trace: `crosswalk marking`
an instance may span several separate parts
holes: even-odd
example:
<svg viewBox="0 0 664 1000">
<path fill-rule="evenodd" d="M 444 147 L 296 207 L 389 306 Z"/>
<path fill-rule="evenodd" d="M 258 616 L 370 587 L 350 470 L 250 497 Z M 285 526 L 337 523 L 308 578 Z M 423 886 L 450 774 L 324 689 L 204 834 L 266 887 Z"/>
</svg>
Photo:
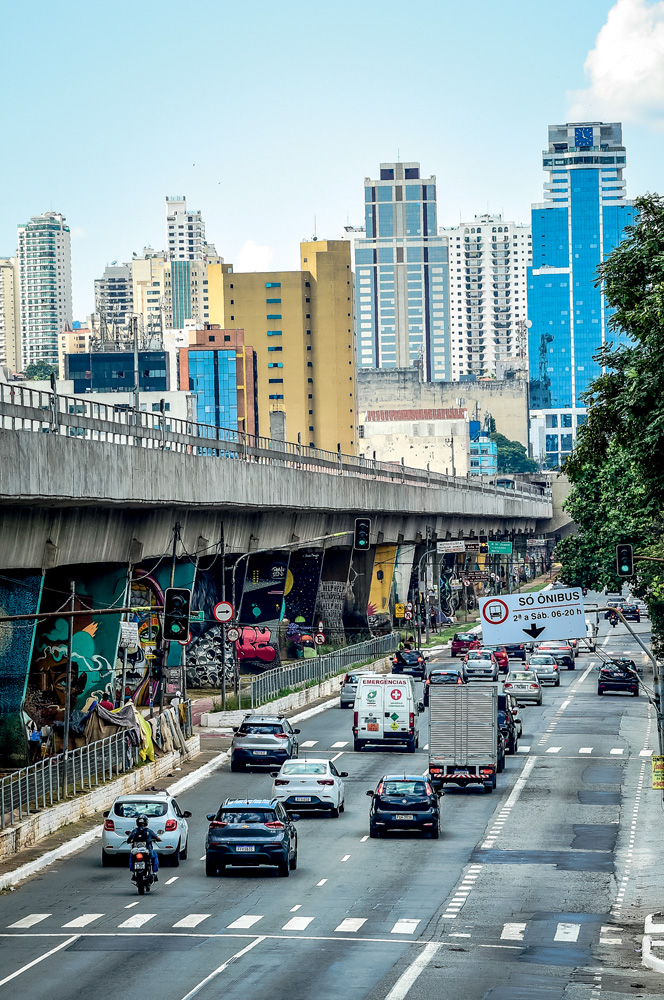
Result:
<svg viewBox="0 0 664 1000">
<path fill-rule="evenodd" d="M 102 913 L 92 913 L 90 914 L 84 914 L 62 925 L 65 928 L 79 928 L 84 927 L 105 915 Z"/>
<path fill-rule="evenodd" d="M 505 923 L 501 933 L 501 940 L 523 941 L 524 935 L 526 928 L 526 923 Z"/>
<path fill-rule="evenodd" d="M 623 755 L 625 749 L 621 748 L 614 748 L 610 750 L 610 754 L 613 755 Z"/>
<path fill-rule="evenodd" d="M 305 741 L 300 744 L 300 748 L 311 748 L 317 745 L 319 741 L 315 740 L 309 740 Z"/>
<path fill-rule="evenodd" d="M 393 934 L 413 934 L 421 920 L 415 919 L 404 918 L 397 921 L 390 932 Z"/>
<path fill-rule="evenodd" d="M 556 932 L 554 936 L 554 941 L 576 942 L 580 932 L 581 925 L 576 923 L 560 922 L 557 926 Z"/>
<path fill-rule="evenodd" d="M 314 917 L 292 917 L 282 928 L 282 930 L 305 930 L 314 919 Z"/>
<path fill-rule="evenodd" d="M 341 741 L 333 743 L 331 749 L 339 749 L 344 747 L 348 745 L 348 741 Z"/>
<path fill-rule="evenodd" d="M 641 750 L 639 756 L 644 757 L 648 757 L 652 756 L 653 752 L 651 749 L 643 749 L 645 750 Z"/>
<path fill-rule="evenodd" d="M 546 752 L 552 754 L 557 753 L 561 751 L 562 747 L 549 747 Z"/>
<path fill-rule="evenodd" d="M 154 913 L 136 913 L 118 925 L 119 928 L 139 928 L 148 922 L 157 915 Z"/>
<path fill-rule="evenodd" d="M 526 753 L 530 752 L 531 748 L 531 746 L 527 745 L 520 745 L 517 750 L 518 753 Z"/>
<path fill-rule="evenodd" d="M 593 749 L 592 747 L 583 747 L 579 748 L 579 754 L 588 754 L 592 753 Z"/>
<path fill-rule="evenodd" d="M 189 914 L 177 922 L 172 926 L 175 928 L 193 928 L 197 926 L 205 920 L 209 918 L 210 914 Z"/>
<path fill-rule="evenodd" d="M 366 918 L 346 918 L 335 928 L 335 932 L 357 932 L 366 922 Z"/>
<path fill-rule="evenodd" d="M 25 929 L 33 926 L 52 915 L 49 913 L 35 913 L 27 916 L 7 926 L 11 929 Z"/>
<path fill-rule="evenodd" d="M 243 915 L 228 925 L 226 928 L 230 930 L 235 929 L 247 929 L 252 927 L 257 922 L 262 919 L 262 915 Z"/>
</svg>

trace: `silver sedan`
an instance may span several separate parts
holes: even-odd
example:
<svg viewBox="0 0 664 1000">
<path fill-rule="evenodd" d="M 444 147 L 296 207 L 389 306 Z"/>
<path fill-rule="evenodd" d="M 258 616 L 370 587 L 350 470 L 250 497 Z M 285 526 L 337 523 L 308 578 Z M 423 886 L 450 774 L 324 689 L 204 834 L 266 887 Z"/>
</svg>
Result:
<svg viewBox="0 0 664 1000">
<path fill-rule="evenodd" d="M 529 668 L 535 671 L 541 684 L 548 683 L 556 686 L 560 686 L 560 666 L 553 656 L 546 654 L 534 654 L 529 661 Z"/>
<path fill-rule="evenodd" d="M 514 696 L 519 704 L 530 702 L 538 705 L 542 705 L 542 687 L 538 678 L 537 674 L 528 670 L 510 670 L 505 678 L 504 687 L 504 691 Z"/>
</svg>

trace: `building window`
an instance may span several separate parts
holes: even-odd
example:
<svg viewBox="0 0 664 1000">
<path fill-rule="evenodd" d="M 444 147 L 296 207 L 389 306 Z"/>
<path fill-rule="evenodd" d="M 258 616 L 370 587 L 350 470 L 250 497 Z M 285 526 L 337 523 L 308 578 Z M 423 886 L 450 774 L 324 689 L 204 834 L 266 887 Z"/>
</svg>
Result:
<svg viewBox="0 0 664 1000">
<path fill-rule="evenodd" d="M 268 368 L 281 368 L 283 367 L 283 363 L 279 362 L 271 362 L 269 363 L 268 364 Z"/>
<path fill-rule="evenodd" d="M 283 383 L 283 379 L 279 378 L 277 379 L 270 379 L 268 380 L 269 384 L 272 384 Z"/>
<path fill-rule="evenodd" d="M 270 394 L 268 398 L 272 400 L 274 399 L 275 400 L 282 399 L 284 398 L 283 394 Z"/>
<path fill-rule="evenodd" d="M 281 352 L 283 349 L 281 345 L 277 346 L 269 346 L 268 348 L 268 352 Z"/>
<path fill-rule="evenodd" d="M 281 302 L 281 298 L 270 298 L 266 299 L 266 304 L 280 304 Z"/>
<path fill-rule="evenodd" d="M 279 282 L 267 282 L 265 286 L 267 288 L 277 287 L 281 287 L 281 283 Z M 232 284 L 231 287 L 233 287 Z"/>
<path fill-rule="evenodd" d="M 267 331 L 267 335 L 270 336 L 282 336 L 282 331 L 279 331 L 275 330 L 273 331 Z"/>
<path fill-rule="evenodd" d="M 271 320 L 282 319 L 282 315 L 280 314 L 268 314 L 266 319 Z"/>
</svg>

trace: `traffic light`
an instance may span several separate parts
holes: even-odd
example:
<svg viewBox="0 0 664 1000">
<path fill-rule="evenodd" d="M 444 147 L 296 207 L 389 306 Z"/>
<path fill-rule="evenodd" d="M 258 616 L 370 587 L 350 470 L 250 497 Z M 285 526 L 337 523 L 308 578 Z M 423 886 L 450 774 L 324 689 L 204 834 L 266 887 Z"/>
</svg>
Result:
<svg viewBox="0 0 664 1000">
<path fill-rule="evenodd" d="M 369 550 L 370 544 L 370 538 L 371 520 L 368 518 L 355 518 L 354 540 L 353 547 L 356 550 L 365 551 Z"/>
<path fill-rule="evenodd" d="M 189 620 L 191 596 L 191 590 L 184 588 L 168 588 L 165 592 L 164 607 L 163 638 L 167 640 L 186 640 L 189 633 Z"/>
<path fill-rule="evenodd" d="M 617 575 L 627 577 L 633 575 L 634 570 L 633 565 L 633 548 L 631 544 L 616 544 L 616 555 Z"/>
<path fill-rule="evenodd" d="M 480 547 L 479 548 L 479 554 L 488 554 L 489 549 L 488 546 L 488 537 L 485 535 L 480 535 L 479 538 Z"/>
</svg>

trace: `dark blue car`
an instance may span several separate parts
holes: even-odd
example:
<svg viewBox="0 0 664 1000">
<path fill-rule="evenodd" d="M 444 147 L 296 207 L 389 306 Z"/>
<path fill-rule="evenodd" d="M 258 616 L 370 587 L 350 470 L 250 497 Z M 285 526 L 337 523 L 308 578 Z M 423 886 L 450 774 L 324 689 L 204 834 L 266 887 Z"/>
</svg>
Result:
<svg viewBox="0 0 664 1000">
<path fill-rule="evenodd" d="M 296 815 L 289 816 L 281 802 L 275 799 L 226 799 L 217 812 L 207 816 L 209 826 L 205 842 L 206 858 L 206 875 L 213 876 L 231 866 L 267 866 L 276 867 L 280 876 L 287 877 L 297 866 L 297 834 L 294 823 L 300 817 Z"/>
</svg>

